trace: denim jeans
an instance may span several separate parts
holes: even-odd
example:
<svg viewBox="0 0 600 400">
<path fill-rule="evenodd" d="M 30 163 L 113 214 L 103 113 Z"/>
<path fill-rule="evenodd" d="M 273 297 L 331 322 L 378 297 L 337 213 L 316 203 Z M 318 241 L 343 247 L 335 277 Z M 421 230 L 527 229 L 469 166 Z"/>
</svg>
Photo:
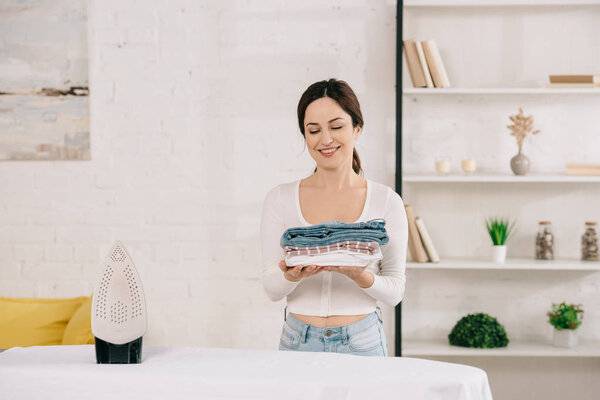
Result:
<svg viewBox="0 0 600 400">
<path fill-rule="evenodd" d="M 381 219 L 375 219 L 366 222 L 346 223 L 335 221 L 330 221 L 315 225 L 303 227 L 295 227 L 287 229 L 282 235 L 280 242 L 281 247 L 290 246 L 306 247 L 319 246 L 324 246 L 346 241 L 358 241 L 365 242 L 376 241 L 381 245 L 386 244 L 389 240 L 385 227 L 385 220 Z"/>
<path fill-rule="evenodd" d="M 374 311 L 366 317 L 352 324 L 335 327 L 320 327 L 311 325 L 299 320 L 289 313 L 283 326 L 280 339 L 279 350 L 288 351 L 319 352 L 332 352 L 365 356 L 388 356 L 388 347 L 383 328 L 383 322 L 378 313 Z"/>
</svg>

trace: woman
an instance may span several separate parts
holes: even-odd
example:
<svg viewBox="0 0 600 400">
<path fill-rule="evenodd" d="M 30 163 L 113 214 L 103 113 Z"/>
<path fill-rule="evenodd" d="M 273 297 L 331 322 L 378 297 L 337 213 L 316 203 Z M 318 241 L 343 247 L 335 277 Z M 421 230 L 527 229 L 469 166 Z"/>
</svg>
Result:
<svg viewBox="0 0 600 400">
<path fill-rule="evenodd" d="M 332 79 L 311 84 L 301 97 L 298 106 L 298 123 L 310 154 L 317 164 L 313 174 L 303 179 L 279 185 L 269 191 L 264 200 L 261 224 L 261 236 L 263 259 L 262 284 L 271 301 L 278 301 L 287 296 L 287 313 L 280 340 L 279 350 L 333 352 L 372 356 L 387 356 L 388 348 L 376 300 L 391 306 L 397 305 L 404 296 L 406 251 L 408 232 L 406 216 L 400 196 L 389 187 L 363 178 L 360 160 L 354 146 L 362 131 L 363 121 L 359 103 L 348 83 Z M 306 265 L 287 268 L 279 239 L 287 228 L 319 224 L 327 221 L 360 222 L 378 218 L 384 218 L 389 242 L 381 247 L 382 260 L 363 267 Z"/>
</svg>

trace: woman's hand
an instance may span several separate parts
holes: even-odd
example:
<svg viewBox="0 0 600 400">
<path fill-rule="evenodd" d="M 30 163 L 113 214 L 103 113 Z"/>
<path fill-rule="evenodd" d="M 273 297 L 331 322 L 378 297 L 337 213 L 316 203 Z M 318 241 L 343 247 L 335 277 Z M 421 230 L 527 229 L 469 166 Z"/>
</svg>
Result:
<svg viewBox="0 0 600 400">
<path fill-rule="evenodd" d="M 354 281 L 362 288 L 368 288 L 373 284 L 374 280 L 374 275 L 370 272 L 366 270 L 367 265 L 363 267 L 347 266 L 326 266 L 322 268 L 327 271 L 332 271 L 344 274 Z"/>
<path fill-rule="evenodd" d="M 323 270 L 323 267 L 321 266 L 312 265 L 304 267 L 300 265 L 293 267 L 288 267 L 283 259 L 279 264 L 280 269 L 284 272 L 284 277 L 288 280 L 292 282 L 298 282 L 303 279 L 310 276 L 315 275 Z"/>
</svg>

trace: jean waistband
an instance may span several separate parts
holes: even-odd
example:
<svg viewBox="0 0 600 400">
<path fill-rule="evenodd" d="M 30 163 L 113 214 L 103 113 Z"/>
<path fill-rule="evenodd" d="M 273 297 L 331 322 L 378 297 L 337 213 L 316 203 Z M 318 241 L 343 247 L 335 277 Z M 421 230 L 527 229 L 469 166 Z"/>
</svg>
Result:
<svg viewBox="0 0 600 400">
<path fill-rule="evenodd" d="M 333 333 L 338 332 L 347 335 L 355 334 L 364 330 L 374 324 L 379 318 L 381 320 L 377 311 L 373 311 L 371 314 L 360 320 L 351 324 L 334 327 L 321 327 L 308 324 L 296 318 L 290 313 L 287 314 L 286 323 L 293 329 L 298 332 L 301 332 L 305 334 L 308 329 L 315 334 L 319 335 L 329 331 Z"/>
</svg>

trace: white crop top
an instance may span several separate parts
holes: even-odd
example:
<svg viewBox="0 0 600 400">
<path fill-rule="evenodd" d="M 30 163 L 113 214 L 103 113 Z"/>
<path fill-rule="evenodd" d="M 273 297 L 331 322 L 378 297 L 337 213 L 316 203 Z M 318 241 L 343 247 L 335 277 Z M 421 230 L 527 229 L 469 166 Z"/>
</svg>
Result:
<svg viewBox="0 0 600 400">
<path fill-rule="evenodd" d="M 284 259 L 284 252 L 280 245 L 280 238 L 287 228 L 312 225 L 302 216 L 299 200 L 299 190 L 300 180 L 279 185 L 270 190 L 264 199 L 261 222 L 261 242 L 263 263 L 262 270 L 262 282 L 264 290 L 272 301 L 278 301 L 287 295 L 287 308 L 289 312 L 315 316 L 371 314 L 376 308 L 378 300 L 389 306 L 395 306 L 401 301 L 404 295 L 406 277 L 405 272 L 408 235 L 408 226 L 403 201 L 397 193 L 388 186 L 368 180 L 366 200 L 361 216 L 355 223 L 383 217 L 386 222 L 385 226 L 389 239 L 388 243 L 381 246 L 383 259 L 366 267 L 374 276 L 373 285 L 367 288 L 361 288 L 347 276 L 333 271 L 323 271 L 297 282 L 288 281 L 279 267 L 279 262 Z"/>
</svg>

